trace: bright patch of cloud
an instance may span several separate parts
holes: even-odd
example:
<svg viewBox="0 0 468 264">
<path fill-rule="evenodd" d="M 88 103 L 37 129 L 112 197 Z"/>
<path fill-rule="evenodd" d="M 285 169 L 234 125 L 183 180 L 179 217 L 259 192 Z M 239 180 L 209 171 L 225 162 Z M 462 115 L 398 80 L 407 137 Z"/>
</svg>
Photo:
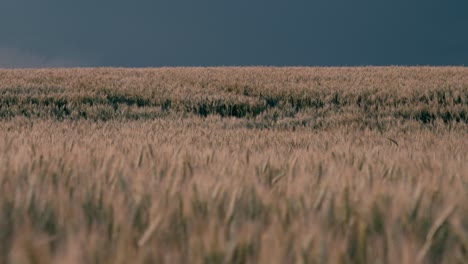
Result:
<svg viewBox="0 0 468 264">
<path fill-rule="evenodd" d="M 0 68 L 47 68 L 70 67 L 75 67 L 84 66 L 83 61 L 77 59 L 62 57 L 47 57 L 35 54 L 29 52 L 14 48 L 6 48 L 0 47 Z"/>
</svg>

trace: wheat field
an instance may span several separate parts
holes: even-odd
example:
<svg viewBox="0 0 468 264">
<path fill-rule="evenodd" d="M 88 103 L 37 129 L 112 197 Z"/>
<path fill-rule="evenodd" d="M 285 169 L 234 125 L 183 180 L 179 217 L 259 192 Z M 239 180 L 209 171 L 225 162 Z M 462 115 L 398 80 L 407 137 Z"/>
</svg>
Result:
<svg viewBox="0 0 468 264">
<path fill-rule="evenodd" d="M 266 67 L 225 68 L 92 69 L 0 70 L 0 263 L 331 263 L 468 263 L 468 68 L 456 67 L 271 68 Z"/>
</svg>

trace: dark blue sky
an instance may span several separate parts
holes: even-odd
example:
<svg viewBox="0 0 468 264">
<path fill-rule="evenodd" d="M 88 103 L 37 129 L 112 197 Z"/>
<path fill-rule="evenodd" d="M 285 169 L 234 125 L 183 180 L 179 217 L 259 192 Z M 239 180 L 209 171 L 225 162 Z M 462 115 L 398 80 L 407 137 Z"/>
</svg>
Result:
<svg viewBox="0 0 468 264">
<path fill-rule="evenodd" d="M 2 0 L 0 6 L 0 67 L 118 66 L 125 67 L 176 66 L 267 65 L 283 66 L 298 65 L 306 66 L 355 65 L 468 65 L 468 0 L 311 0 L 305 1 L 281 0 L 147 0 L 124 1 L 84 0 Z"/>
</svg>

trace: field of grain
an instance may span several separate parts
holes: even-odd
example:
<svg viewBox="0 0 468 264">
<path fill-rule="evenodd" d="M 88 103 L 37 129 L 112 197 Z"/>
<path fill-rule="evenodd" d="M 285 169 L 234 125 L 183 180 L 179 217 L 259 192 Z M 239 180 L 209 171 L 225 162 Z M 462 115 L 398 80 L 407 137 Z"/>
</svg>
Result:
<svg viewBox="0 0 468 264">
<path fill-rule="evenodd" d="M 394 67 L 332 68 L 259 68 L 240 68 L 78 69 L 0 70 L 0 263 L 347 263 L 468 263 L 468 68 Z"/>
</svg>

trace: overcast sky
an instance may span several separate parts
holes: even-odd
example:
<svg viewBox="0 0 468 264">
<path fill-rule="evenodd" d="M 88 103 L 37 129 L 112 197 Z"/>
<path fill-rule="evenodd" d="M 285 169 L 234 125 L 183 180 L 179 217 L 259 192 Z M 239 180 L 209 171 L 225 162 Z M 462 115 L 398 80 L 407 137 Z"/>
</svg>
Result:
<svg viewBox="0 0 468 264">
<path fill-rule="evenodd" d="M 270 65 L 279 66 L 416 65 L 468 65 L 468 0 L 222 0 L 78 0 L 0 0 L 0 67 L 118 66 L 123 67 L 174 66 Z"/>
</svg>

